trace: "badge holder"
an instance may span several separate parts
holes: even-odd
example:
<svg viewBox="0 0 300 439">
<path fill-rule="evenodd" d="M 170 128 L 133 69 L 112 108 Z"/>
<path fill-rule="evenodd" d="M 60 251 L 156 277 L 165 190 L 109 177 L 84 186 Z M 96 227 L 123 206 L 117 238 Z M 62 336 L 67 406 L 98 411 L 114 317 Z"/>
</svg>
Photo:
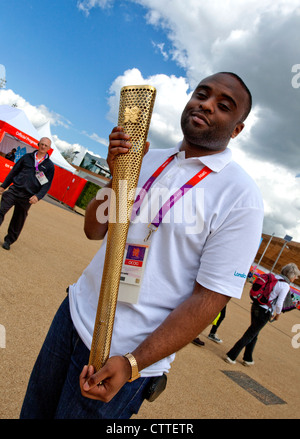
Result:
<svg viewBox="0 0 300 439">
<path fill-rule="evenodd" d="M 144 273 L 145 266 L 148 254 L 149 248 L 149 243 L 134 243 L 126 242 L 125 249 L 120 279 L 119 289 L 118 296 L 118 301 L 120 301 L 132 304 L 136 304 L 138 301 L 140 289 Z"/>
<path fill-rule="evenodd" d="M 47 183 L 48 181 L 47 177 L 45 176 L 44 172 L 40 171 L 39 171 L 37 172 L 36 173 L 36 177 L 41 185 L 43 185 Z"/>
</svg>

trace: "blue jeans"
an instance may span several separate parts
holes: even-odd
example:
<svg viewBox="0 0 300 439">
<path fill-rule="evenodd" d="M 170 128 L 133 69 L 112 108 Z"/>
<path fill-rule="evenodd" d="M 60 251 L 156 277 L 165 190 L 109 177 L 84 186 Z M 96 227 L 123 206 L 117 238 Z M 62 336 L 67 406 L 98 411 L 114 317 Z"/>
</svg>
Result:
<svg viewBox="0 0 300 439">
<path fill-rule="evenodd" d="M 243 359 L 248 362 L 253 362 L 253 352 L 257 341 L 258 335 L 262 328 L 266 325 L 270 318 L 271 312 L 268 311 L 255 303 L 253 303 L 251 309 L 251 324 L 244 334 L 236 343 L 231 350 L 227 352 L 227 356 L 234 361 L 245 346 L 245 349 Z"/>
<path fill-rule="evenodd" d="M 88 364 L 89 356 L 89 351 L 80 338 L 73 325 L 69 310 L 68 296 L 63 302 L 56 314 L 35 364 L 31 375 L 21 411 L 20 419 L 129 419 L 133 413 L 137 413 L 144 399 L 144 390 L 151 378 L 140 378 L 131 383 L 126 383 L 109 403 L 89 399 L 81 395 L 79 383 L 79 376 L 84 365 Z"/>
</svg>

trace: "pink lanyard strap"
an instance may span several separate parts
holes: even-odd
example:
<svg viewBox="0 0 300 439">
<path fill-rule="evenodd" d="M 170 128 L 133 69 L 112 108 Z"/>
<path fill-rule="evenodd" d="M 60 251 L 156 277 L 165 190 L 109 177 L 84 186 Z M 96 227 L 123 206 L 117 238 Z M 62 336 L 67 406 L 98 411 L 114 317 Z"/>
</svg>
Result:
<svg viewBox="0 0 300 439">
<path fill-rule="evenodd" d="M 176 154 L 174 154 L 167 159 L 153 174 L 146 182 L 142 188 L 137 196 L 133 206 L 131 221 L 135 218 L 139 211 L 141 205 L 146 195 L 149 191 L 151 187 L 156 179 L 162 172 L 165 168 L 174 158 Z"/>
<path fill-rule="evenodd" d="M 165 202 L 154 219 L 151 223 L 154 227 L 158 228 L 167 212 L 171 209 L 176 202 L 185 195 L 185 193 L 191 189 L 212 172 L 208 167 L 205 167 L 200 171 L 172 195 L 169 200 Z"/>
<path fill-rule="evenodd" d="M 212 170 L 206 166 L 196 174 L 179 189 L 166 201 L 157 214 L 149 226 L 152 225 L 156 229 L 158 228 L 167 212 L 171 209 L 176 202 L 185 195 L 185 193 L 191 189 L 210 174 Z M 133 206 L 133 210 L 131 220 L 135 218 L 146 195 L 149 191 L 151 187 L 156 179 L 162 172 L 165 168 L 174 158 L 176 154 L 174 154 L 167 159 L 154 173 L 147 181 L 139 193 L 135 201 Z"/>
<path fill-rule="evenodd" d="M 38 166 L 45 160 L 46 156 L 42 157 L 39 161 L 37 158 L 37 152 L 34 157 L 35 159 L 35 163 L 36 173 L 40 172 L 39 171 Z"/>
</svg>

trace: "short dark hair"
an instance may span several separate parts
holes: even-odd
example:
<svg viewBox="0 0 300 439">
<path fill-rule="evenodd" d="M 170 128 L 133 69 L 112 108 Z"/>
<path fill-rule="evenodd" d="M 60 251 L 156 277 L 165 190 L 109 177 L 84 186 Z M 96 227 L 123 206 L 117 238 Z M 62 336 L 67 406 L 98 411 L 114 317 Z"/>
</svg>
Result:
<svg viewBox="0 0 300 439">
<path fill-rule="evenodd" d="M 243 114 L 241 122 L 243 122 L 248 116 L 251 110 L 252 106 L 252 97 L 251 93 L 249 89 L 241 78 L 236 74 L 232 72 L 219 72 L 219 74 L 225 74 L 233 76 L 236 80 L 237 79 L 242 86 L 246 92 L 248 96 L 248 103 L 245 110 L 244 114 Z"/>
</svg>

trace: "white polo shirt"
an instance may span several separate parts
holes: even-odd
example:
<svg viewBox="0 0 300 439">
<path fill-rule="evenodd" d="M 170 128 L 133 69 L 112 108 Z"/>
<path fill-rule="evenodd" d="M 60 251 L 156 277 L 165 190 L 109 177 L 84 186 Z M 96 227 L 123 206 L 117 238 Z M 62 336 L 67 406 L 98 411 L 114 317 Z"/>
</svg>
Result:
<svg viewBox="0 0 300 439">
<path fill-rule="evenodd" d="M 169 156 L 177 152 L 174 160 L 168 165 L 157 179 L 141 205 L 140 216 L 129 226 L 128 239 L 134 242 L 143 240 L 147 233 L 149 223 L 157 213 L 158 201 L 166 199 L 205 166 L 209 167 L 213 172 L 187 193 L 171 209 L 153 235 L 137 305 L 118 301 L 112 337 L 110 355 L 122 355 L 133 350 L 150 334 L 157 328 L 170 312 L 190 296 L 193 292 L 195 281 L 211 290 L 230 297 L 240 298 L 249 269 L 258 249 L 262 231 L 263 213 L 263 204 L 261 194 L 255 183 L 241 167 L 231 160 L 231 151 L 227 149 L 220 153 L 203 157 L 185 159 L 184 152 L 179 152 L 179 144 L 176 148 L 164 150 L 150 150 L 144 158 L 139 178 L 138 189 L 142 187 L 148 179 Z M 106 247 L 106 237 L 98 252 L 76 283 L 69 288 L 71 315 L 75 326 L 84 343 L 90 349 L 92 341 Z M 142 370 L 140 376 L 156 376 L 168 371 L 174 358 L 174 354 Z"/>
</svg>

